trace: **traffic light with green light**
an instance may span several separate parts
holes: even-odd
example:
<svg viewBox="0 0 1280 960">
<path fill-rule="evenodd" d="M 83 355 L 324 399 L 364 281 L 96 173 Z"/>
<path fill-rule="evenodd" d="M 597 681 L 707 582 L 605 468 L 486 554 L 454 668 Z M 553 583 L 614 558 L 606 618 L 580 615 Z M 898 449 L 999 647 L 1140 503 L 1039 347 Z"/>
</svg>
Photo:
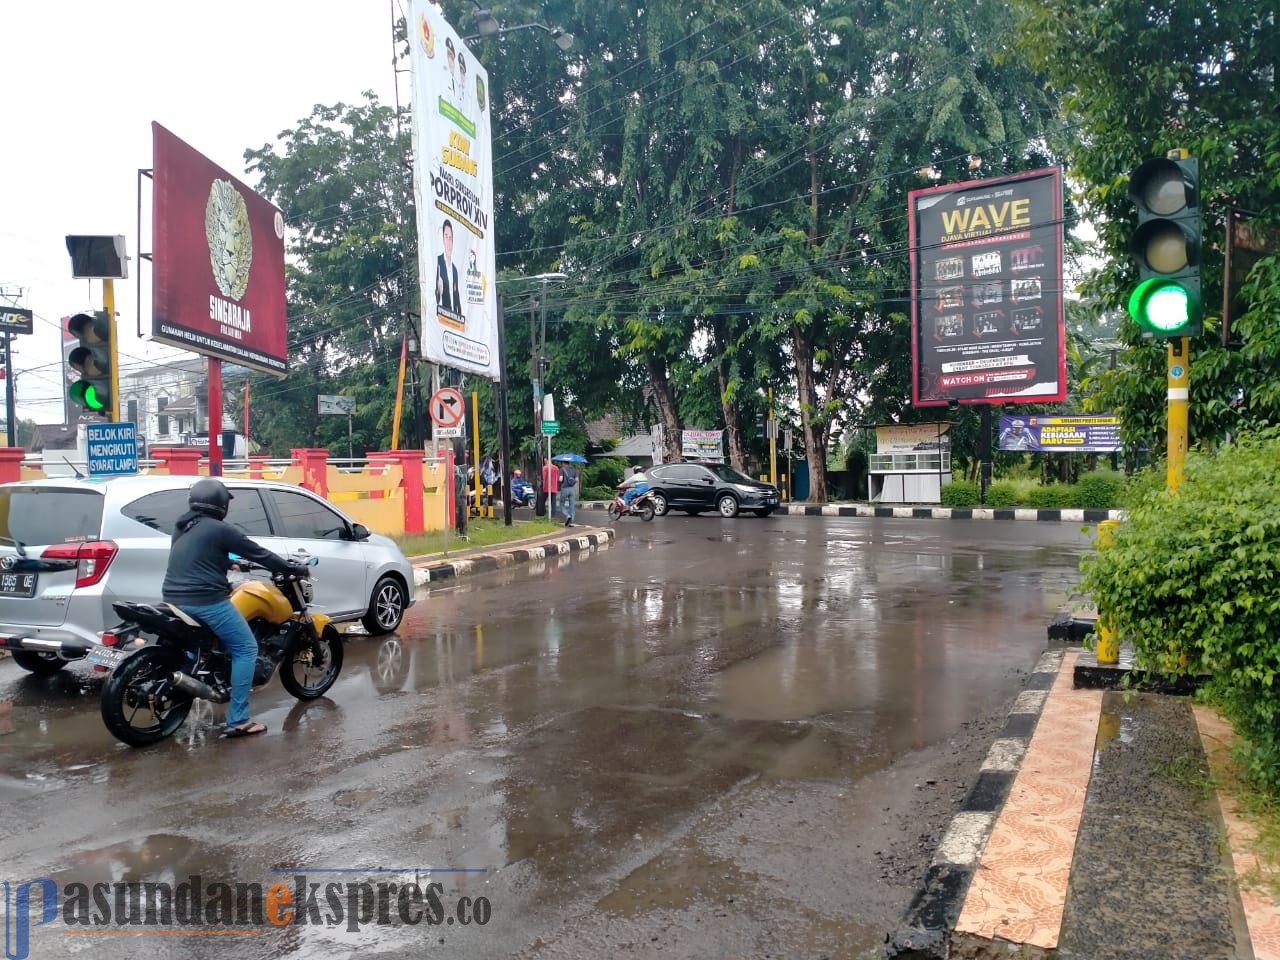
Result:
<svg viewBox="0 0 1280 960">
<path fill-rule="evenodd" d="M 67 390 L 72 401 L 87 411 L 110 419 L 112 411 L 111 389 L 113 380 L 112 369 L 113 359 L 110 341 L 110 321 L 106 312 L 78 313 L 67 322 L 67 331 L 80 342 L 68 356 L 68 363 L 79 377 Z"/>
<path fill-rule="evenodd" d="M 1201 282 L 1202 221 L 1198 159 L 1186 157 L 1183 151 L 1173 151 L 1166 157 L 1151 159 L 1141 165 L 1130 178 L 1129 196 L 1138 209 L 1138 224 L 1130 240 L 1130 250 L 1137 264 L 1139 281 L 1128 300 L 1128 312 L 1144 332 L 1159 338 L 1177 338 L 1201 333 L 1203 317 Z"/>
</svg>

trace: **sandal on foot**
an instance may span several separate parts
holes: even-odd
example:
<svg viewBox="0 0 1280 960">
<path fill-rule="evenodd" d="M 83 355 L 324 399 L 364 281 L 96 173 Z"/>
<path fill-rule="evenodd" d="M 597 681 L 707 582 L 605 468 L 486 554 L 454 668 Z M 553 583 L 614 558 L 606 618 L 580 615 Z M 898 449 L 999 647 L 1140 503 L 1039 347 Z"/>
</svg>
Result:
<svg viewBox="0 0 1280 960">
<path fill-rule="evenodd" d="M 256 721 L 248 721 L 239 725 L 226 727 L 223 735 L 227 738 L 236 738 L 250 736 L 265 733 L 267 729 L 266 725 Z"/>
</svg>

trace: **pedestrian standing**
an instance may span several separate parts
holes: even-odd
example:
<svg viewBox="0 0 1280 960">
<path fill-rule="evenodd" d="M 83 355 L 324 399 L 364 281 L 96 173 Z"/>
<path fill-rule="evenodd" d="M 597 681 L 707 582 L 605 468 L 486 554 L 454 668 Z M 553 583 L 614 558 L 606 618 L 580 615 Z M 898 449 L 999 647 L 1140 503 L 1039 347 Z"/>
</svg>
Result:
<svg viewBox="0 0 1280 960">
<path fill-rule="evenodd" d="M 579 480 L 579 472 L 576 467 L 571 464 L 566 464 L 562 471 L 562 481 L 560 499 L 565 519 L 564 527 L 574 527 L 576 518 L 576 499 Z"/>
<path fill-rule="evenodd" d="M 543 464 L 541 476 L 543 492 L 547 498 L 548 517 L 553 517 L 559 512 L 558 507 L 559 500 L 558 496 L 560 488 L 560 467 L 549 459 Z"/>
</svg>

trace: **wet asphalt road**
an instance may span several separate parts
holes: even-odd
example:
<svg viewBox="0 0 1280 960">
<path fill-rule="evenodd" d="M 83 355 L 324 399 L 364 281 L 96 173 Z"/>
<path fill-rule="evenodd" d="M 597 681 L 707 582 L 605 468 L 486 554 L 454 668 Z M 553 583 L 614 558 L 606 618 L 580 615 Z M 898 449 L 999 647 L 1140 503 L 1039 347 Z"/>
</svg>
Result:
<svg viewBox="0 0 1280 960">
<path fill-rule="evenodd" d="M 4 880 L 52 879 L 62 891 L 71 883 L 224 881 L 321 884 L 314 910 L 338 924 L 301 924 L 177 929 L 44 926 L 31 931 L 31 956 L 156 957 L 419 957 L 863 957 L 895 923 L 1021 683 L 1044 646 L 1047 620 L 1073 588 L 1088 539 L 1077 524 L 799 517 L 679 518 L 622 522 L 610 547 L 461 580 L 422 592 L 397 638 L 350 638 L 343 675 L 326 699 L 298 705 L 275 682 L 254 694 L 254 714 L 271 728 L 265 737 L 229 742 L 216 737 L 223 708 L 188 723 L 171 742 L 141 751 L 118 745 L 104 730 L 96 706 L 101 679 L 78 665 L 49 680 L 25 675 L 10 660 L 0 662 L 0 802 L 9 815 L 0 835 Z M 423 923 L 403 923 L 394 893 L 383 918 L 349 931 L 350 906 L 366 910 L 359 884 L 439 884 L 440 924 L 428 896 Z"/>
</svg>

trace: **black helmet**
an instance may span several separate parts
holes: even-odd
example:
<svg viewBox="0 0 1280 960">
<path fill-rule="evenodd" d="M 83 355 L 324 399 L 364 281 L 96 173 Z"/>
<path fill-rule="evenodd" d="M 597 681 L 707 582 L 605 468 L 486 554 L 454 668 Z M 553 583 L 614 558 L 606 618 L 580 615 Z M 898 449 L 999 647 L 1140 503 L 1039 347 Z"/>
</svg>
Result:
<svg viewBox="0 0 1280 960">
<path fill-rule="evenodd" d="M 205 477 L 196 481 L 190 489 L 188 501 L 190 509 L 202 513 L 220 520 L 225 518 L 232 495 L 221 481 L 212 477 Z"/>
</svg>

